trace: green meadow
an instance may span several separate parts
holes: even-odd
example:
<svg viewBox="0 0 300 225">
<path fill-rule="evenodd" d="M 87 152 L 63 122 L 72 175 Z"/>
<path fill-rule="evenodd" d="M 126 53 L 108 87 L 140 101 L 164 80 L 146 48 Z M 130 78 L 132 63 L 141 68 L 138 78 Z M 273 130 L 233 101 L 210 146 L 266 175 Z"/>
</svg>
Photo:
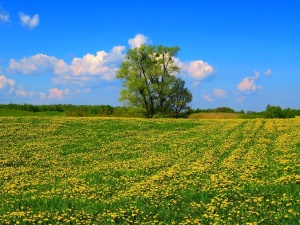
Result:
<svg viewBox="0 0 300 225">
<path fill-rule="evenodd" d="M 52 111 L 38 112 L 33 112 L 21 110 L 9 109 L 4 108 L 0 108 L 0 118 L 3 117 L 25 117 L 32 116 L 30 117 L 39 116 L 65 116 L 65 113 L 56 111 Z"/>
<path fill-rule="evenodd" d="M 87 117 L 82 118 L 50 115 L 32 116 L 37 114 L 23 116 L 4 116 L 0 118 L 0 224 L 249 224 L 300 224 L 300 119 L 195 119 L 138 119 Z"/>
</svg>

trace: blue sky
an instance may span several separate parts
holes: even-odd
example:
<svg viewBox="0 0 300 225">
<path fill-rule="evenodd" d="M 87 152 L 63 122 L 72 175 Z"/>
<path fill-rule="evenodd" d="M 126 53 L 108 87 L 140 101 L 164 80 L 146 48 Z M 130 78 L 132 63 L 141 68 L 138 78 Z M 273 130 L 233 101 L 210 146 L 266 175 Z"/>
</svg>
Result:
<svg viewBox="0 0 300 225">
<path fill-rule="evenodd" d="M 128 49 L 144 44 L 179 46 L 181 49 L 175 60 L 181 68 L 179 76 L 186 81 L 186 85 L 193 94 L 192 107 L 204 109 L 227 106 L 237 110 L 246 110 L 263 111 L 268 104 L 300 109 L 300 1 L 292 0 L 248 0 L 242 1 L 224 0 L 146 1 L 100 1 L 96 0 L 84 1 L 32 0 L 0 0 L 0 104 L 16 103 L 45 104 L 108 104 L 113 106 L 122 105 L 118 100 L 122 82 L 115 79 L 115 74 Z"/>
</svg>

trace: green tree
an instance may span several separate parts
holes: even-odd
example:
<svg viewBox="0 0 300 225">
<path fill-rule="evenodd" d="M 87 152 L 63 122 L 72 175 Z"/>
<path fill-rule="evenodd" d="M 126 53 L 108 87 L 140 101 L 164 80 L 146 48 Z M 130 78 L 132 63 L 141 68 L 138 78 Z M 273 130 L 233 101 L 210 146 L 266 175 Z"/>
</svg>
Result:
<svg viewBox="0 0 300 225">
<path fill-rule="evenodd" d="M 294 110 L 290 108 L 285 108 L 287 109 L 283 109 L 283 117 L 286 118 L 295 118 L 295 110 Z"/>
<path fill-rule="evenodd" d="M 265 113 L 265 117 L 268 118 L 283 118 L 283 111 L 281 107 L 279 106 L 274 106 L 268 105 L 266 108 Z"/>
<path fill-rule="evenodd" d="M 179 50 L 179 47 L 166 47 L 161 45 L 157 46 L 153 45 L 142 45 L 142 46 L 128 50 L 125 59 L 122 63 L 117 73 L 117 78 L 122 79 L 123 81 L 123 88 L 120 94 L 120 100 L 123 101 L 130 106 L 138 106 L 144 108 L 145 116 L 150 117 L 157 113 L 161 114 L 165 114 L 169 112 L 170 108 L 172 88 L 177 80 L 174 75 L 180 71 L 179 67 L 174 64 L 174 56 L 176 56 Z"/>
<path fill-rule="evenodd" d="M 192 100 L 192 98 L 193 98 L 191 93 L 188 89 L 184 87 L 185 85 L 185 81 L 179 78 L 176 78 L 172 85 L 171 90 L 169 101 L 170 103 L 170 108 L 175 115 L 175 117 L 178 117 L 179 113 L 190 109 L 189 104 Z"/>
</svg>

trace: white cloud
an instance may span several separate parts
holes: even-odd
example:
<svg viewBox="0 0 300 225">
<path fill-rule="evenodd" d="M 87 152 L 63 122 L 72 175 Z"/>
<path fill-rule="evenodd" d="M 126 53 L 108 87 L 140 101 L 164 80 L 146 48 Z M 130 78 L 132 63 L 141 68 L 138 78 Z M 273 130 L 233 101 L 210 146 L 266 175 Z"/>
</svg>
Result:
<svg viewBox="0 0 300 225">
<path fill-rule="evenodd" d="M 15 92 L 17 96 L 28 96 L 28 92 L 24 90 L 16 90 Z M 30 96 L 31 96 L 31 95 L 30 94 Z"/>
<path fill-rule="evenodd" d="M 198 80 L 203 80 L 212 75 L 215 71 L 213 67 L 206 62 L 199 60 L 187 62 L 181 62 L 178 58 L 174 58 L 175 64 L 181 68 L 181 73 L 186 74 L 191 77 L 191 78 L 200 81 Z"/>
<path fill-rule="evenodd" d="M 23 25 L 31 29 L 32 29 L 38 26 L 39 24 L 39 15 L 37 14 L 33 15 L 35 16 L 30 17 L 30 16 L 23 13 L 24 12 L 19 12 L 19 17 Z"/>
<path fill-rule="evenodd" d="M 82 57 L 84 58 L 74 58 L 70 67 L 72 74 L 76 76 L 84 74 L 89 74 L 94 75 L 98 73 L 104 73 L 109 69 L 105 66 L 101 66 L 104 58 L 107 54 L 106 52 L 102 51 L 98 52 L 97 52 L 96 56 L 93 55 L 89 53 L 84 56 Z"/>
<path fill-rule="evenodd" d="M 259 73 L 256 71 L 254 71 L 254 75 L 253 76 L 244 78 L 237 86 L 238 89 L 243 92 L 248 93 L 248 94 L 257 90 L 262 89 L 262 87 L 261 86 L 257 86 L 255 82 L 256 82 L 259 77 Z"/>
<path fill-rule="evenodd" d="M 267 71 L 265 73 L 266 76 L 271 76 L 273 74 L 271 70 L 269 69 L 267 69 Z"/>
<path fill-rule="evenodd" d="M 0 22 L 10 22 L 9 13 L 8 13 L 5 11 L 0 7 Z"/>
<path fill-rule="evenodd" d="M 57 99 L 59 100 L 63 98 L 64 96 L 69 94 L 69 89 L 61 90 L 57 88 L 53 88 L 49 90 L 49 99 Z"/>
<path fill-rule="evenodd" d="M 123 60 L 125 56 L 124 51 L 126 50 L 125 46 L 114 46 L 112 50 L 111 50 L 109 54 L 107 54 L 106 58 L 107 62 L 111 63 L 109 64 L 114 64 L 114 66 L 116 62 L 118 63 L 122 61 Z"/>
<path fill-rule="evenodd" d="M 207 93 L 202 93 L 202 95 L 201 95 L 204 100 L 210 102 L 214 101 L 213 100 Z"/>
<path fill-rule="evenodd" d="M 81 58 L 74 58 L 71 65 L 70 66 L 71 74 L 76 75 L 74 76 L 83 75 L 97 75 L 101 74 L 102 79 L 109 80 L 113 79 L 114 78 L 117 67 L 116 63 L 118 63 L 122 61 L 124 57 L 123 51 L 125 50 L 125 46 L 116 46 L 109 52 L 111 53 L 107 53 L 104 51 L 99 51 L 94 55 L 89 53 L 84 56 Z"/>
<path fill-rule="evenodd" d="M 66 64 L 64 60 L 58 59 L 56 57 L 43 54 L 37 54 L 33 56 L 26 57 L 18 61 L 11 59 L 9 63 L 9 68 L 11 72 L 15 72 L 25 74 L 41 74 L 47 71 L 53 72 L 55 74 L 59 76 L 54 78 L 53 79 L 54 83 L 71 83 L 79 85 L 89 81 L 93 81 L 97 78 L 104 80 L 111 80 L 115 78 L 115 75 L 118 68 L 125 55 L 124 54 L 125 46 L 116 46 L 108 53 L 104 51 L 98 51 L 95 55 L 88 53 L 81 58 L 74 58 L 70 65 Z"/>
<path fill-rule="evenodd" d="M 16 85 L 16 81 L 7 78 L 3 75 L 1 75 L 0 78 L 0 89 L 4 89 L 4 87 L 7 91 L 9 89 L 8 93 L 12 94 L 12 93 L 19 97 L 34 97 L 36 100 L 36 96 L 37 97 L 41 99 L 43 99 L 47 96 L 45 94 L 41 92 L 31 91 L 27 91 L 23 89 L 21 85 Z"/>
<path fill-rule="evenodd" d="M 60 60 L 55 58 L 55 59 L 49 61 L 50 65 L 51 65 L 50 67 L 53 71 L 54 73 L 58 75 L 67 74 L 69 73 L 69 66 L 63 61 L 65 60 Z M 51 56 L 50 57 L 51 59 Z"/>
<path fill-rule="evenodd" d="M 225 98 L 227 93 L 225 90 L 221 89 L 215 89 L 214 88 L 213 93 L 216 97 L 222 98 Z"/>
<path fill-rule="evenodd" d="M 26 97 L 33 97 L 37 96 L 42 99 L 46 98 L 46 96 L 43 92 L 29 91 L 24 90 L 20 89 L 21 90 L 16 90 L 15 93 L 17 96 Z"/>
<path fill-rule="evenodd" d="M 10 86 L 11 88 L 14 87 L 16 82 L 14 80 L 10 79 L 9 79 L 3 75 L 1 75 L 0 78 L 0 89 L 4 88 L 6 86 Z"/>
<path fill-rule="evenodd" d="M 248 78 L 244 78 L 238 85 L 238 89 L 241 91 L 246 91 L 251 90 L 255 91 L 257 87 L 256 86 L 254 82 L 256 81 L 251 77 L 246 77 Z"/>
<path fill-rule="evenodd" d="M 64 62 L 63 60 L 60 60 L 52 56 L 48 56 L 44 54 L 37 54 L 35 55 L 30 57 L 26 57 L 20 60 L 19 62 L 13 59 L 10 60 L 9 65 L 9 69 L 14 72 L 25 74 L 39 74 L 44 72 L 48 70 L 50 71 L 54 69 L 54 72 L 61 72 L 65 71 L 67 66 Z"/>
<path fill-rule="evenodd" d="M 146 44 L 148 40 L 148 37 L 143 35 L 144 34 L 138 34 L 133 38 L 128 40 L 128 42 L 131 48 L 134 48 L 139 47 L 144 44 Z"/>
<path fill-rule="evenodd" d="M 72 75 L 63 75 L 65 76 L 56 77 L 52 78 L 52 80 L 53 84 L 64 85 L 70 85 L 83 86 L 87 83 L 90 82 L 95 81 L 95 79 L 89 78 L 85 76 L 78 76 L 76 77 Z"/>
</svg>

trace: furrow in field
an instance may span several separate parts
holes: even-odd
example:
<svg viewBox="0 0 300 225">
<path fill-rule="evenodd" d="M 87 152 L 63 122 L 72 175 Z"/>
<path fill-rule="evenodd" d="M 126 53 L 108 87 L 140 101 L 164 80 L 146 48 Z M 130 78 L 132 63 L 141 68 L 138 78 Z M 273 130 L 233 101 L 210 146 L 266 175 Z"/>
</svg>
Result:
<svg viewBox="0 0 300 225">
<path fill-rule="evenodd" d="M 260 181 L 260 177 L 257 177 L 257 174 L 261 168 L 262 164 L 260 163 L 264 160 L 266 148 L 271 147 L 270 139 L 262 139 L 264 132 L 266 121 L 264 120 L 249 120 L 246 126 L 242 127 L 244 128 L 236 132 L 240 135 L 239 139 L 236 139 L 236 144 L 226 156 L 222 160 L 218 167 L 219 174 L 216 174 L 215 180 L 217 181 L 216 187 L 221 191 L 225 191 L 229 188 L 236 190 L 243 188 L 244 183 L 249 183 L 249 181 Z"/>
<path fill-rule="evenodd" d="M 224 140 L 227 140 L 228 135 L 231 135 L 231 139 L 236 134 L 236 130 L 244 126 L 245 122 L 238 120 L 232 120 L 231 123 L 224 121 L 223 120 L 224 126 L 220 125 L 220 123 L 215 121 L 205 122 L 205 126 L 200 125 L 188 130 L 185 133 L 181 131 L 180 141 L 174 141 L 174 137 L 168 133 L 168 137 L 164 133 L 163 144 L 167 143 L 169 147 L 168 151 L 158 157 L 151 157 L 165 161 L 164 166 L 148 176 L 145 176 L 144 179 L 134 184 L 127 190 L 119 192 L 116 196 L 120 197 L 139 196 L 143 196 L 147 197 L 157 195 L 157 197 L 167 195 L 171 192 L 175 192 L 178 190 L 189 190 L 191 187 L 200 186 L 199 181 L 205 177 L 213 170 L 218 162 L 218 157 L 228 150 L 226 149 L 222 149 Z M 230 144 L 227 143 L 227 147 L 230 148 L 234 141 Z M 182 138 L 184 135 L 187 139 Z"/>
</svg>

